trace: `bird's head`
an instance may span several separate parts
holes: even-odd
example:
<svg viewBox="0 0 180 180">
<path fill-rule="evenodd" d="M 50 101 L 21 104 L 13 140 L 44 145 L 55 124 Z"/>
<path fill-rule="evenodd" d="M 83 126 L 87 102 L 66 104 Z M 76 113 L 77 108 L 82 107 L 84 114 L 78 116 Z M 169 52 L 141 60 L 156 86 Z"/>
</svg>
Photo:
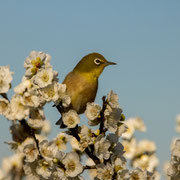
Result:
<svg viewBox="0 0 180 180">
<path fill-rule="evenodd" d="M 87 73 L 93 76 L 98 78 L 106 66 L 110 65 L 114 65 L 117 63 L 107 61 L 101 54 L 97 53 L 92 53 L 90 54 L 89 54 L 83 57 L 76 66 L 73 71 L 75 71 L 81 73 Z"/>
</svg>

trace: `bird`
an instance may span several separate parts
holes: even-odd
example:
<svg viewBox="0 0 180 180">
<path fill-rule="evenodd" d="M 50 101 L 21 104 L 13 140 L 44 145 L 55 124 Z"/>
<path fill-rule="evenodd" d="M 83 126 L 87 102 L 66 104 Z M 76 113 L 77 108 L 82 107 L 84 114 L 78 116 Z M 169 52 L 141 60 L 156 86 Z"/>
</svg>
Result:
<svg viewBox="0 0 180 180">
<path fill-rule="evenodd" d="M 72 71 L 67 74 L 62 84 L 66 84 L 66 89 L 67 95 L 69 95 L 71 99 L 71 103 L 68 109 L 72 109 L 76 111 L 79 114 L 83 114 L 86 109 L 86 104 L 89 102 L 94 102 L 98 88 L 98 80 L 105 67 L 109 66 L 110 65 L 116 65 L 116 63 L 114 62 L 107 61 L 103 55 L 94 52 L 87 55 L 82 58 L 74 68 Z M 55 124 L 59 124 L 58 122 Z"/>
</svg>

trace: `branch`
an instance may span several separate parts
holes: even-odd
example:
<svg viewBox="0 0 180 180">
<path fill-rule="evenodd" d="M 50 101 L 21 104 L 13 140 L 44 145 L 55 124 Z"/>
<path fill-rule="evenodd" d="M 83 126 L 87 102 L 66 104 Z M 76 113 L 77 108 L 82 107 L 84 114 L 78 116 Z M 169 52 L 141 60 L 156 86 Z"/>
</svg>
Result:
<svg viewBox="0 0 180 180">
<path fill-rule="evenodd" d="M 1 93 L 0 95 L 4 98 L 9 101 L 8 97 L 6 93 Z"/>
<path fill-rule="evenodd" d="M 85 150 L 86 154 L 92 159 L 93 159 L 93 161 L 97 164 L 101 163 L 100 162 L 99 159 L 95 156 L 94 156 L 92 148 L 90 149 L 87 147 Z M 80 138 L 78 134 L 78 125 L 74 128 L 70 128 L 67 130 L 69 130 L 71 135 L 76 138 L 77 141 L 80 142 Z M 60 104 L 56 106 L 57 109 L 61 115 L 61 117 L 64 112 L 65 114 L 65 112 L 62 105 Z M 59 121 L 63 121 L 62 120 L 61 118 L 56 124 L 58 124 Z M 60 127 L 61 129 L 61 126 Z"/>
<path fill-rule="evenodd" d="M 40 158 L 42 158 L 39 147 L 39 142 L 36 137 L 35 134 L 34 129 L 31 128 L 27 123 L 25 119 L 19 121 L 22 126 L 24 127 L 25 131 L 27 131 L 30 135 L 31 136 L 32 136 L 36 144 L 36 146 L 39 152 Z M 0 95 L 4 98 L 9 101 L 8 97 L 6 93 L 1 93 Z"/>
<path fill-rule="evenodd" d="M 83 170 L 90 169 L 96 169 L 96 165 L 90 166 L 87 165 L 83 167 Z"/>
<path fill-rule="evenodd" d="M 30 135 L 31 136 L 32 136 L 36 144 L 37 150 L 38 148 L 40 158 L 42 159 L 41 152 L 40 154 L 39 142 L 35 135 L 35 133 L 34 129 L 31 128 L 28 124 L 24 118 L 23 120 L 19 121 L 22 126 L 24 127 L 25 131 L 27 131 Z"/>
<path fill-rule="evenodd" d="M 99 160 L 95 155 L 94 157 L 93 150 L 95 148 L 91 148 L 90 146 L 90 150 L 88 146 L 85 150 L 86 154 L 97 164 L 101 163 L 100 162 Z M 75 137 L 78 142 L 80 142 L 80 138 L 78 134 L 78 125 L 74 128 L 70 128 L 69 131 L 70 131 L 72 136 Z"/>
<path fill-rule="evenodd" d="M 100 129 L 100 134 L 103 133 L 107 132 L 106 131 L 104 128 L 104 123 L 105 119 L 104 116 L 104 112 L 106 109 L 107 104 L 106 97 L 107 96 L 103 96 L 102 98 L 103 104 L 102 105 L 102 109 L 100 113 L 100 124 L 99 131 Z"/>
</svg>

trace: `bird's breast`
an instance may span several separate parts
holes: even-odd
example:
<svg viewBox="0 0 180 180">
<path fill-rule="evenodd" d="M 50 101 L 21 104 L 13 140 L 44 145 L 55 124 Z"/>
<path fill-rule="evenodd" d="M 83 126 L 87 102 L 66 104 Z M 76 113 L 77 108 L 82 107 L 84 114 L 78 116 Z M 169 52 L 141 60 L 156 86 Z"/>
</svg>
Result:
<svg viewBox="0 0 180 180">
<path fill-rule="evenodd" d="M 67 89 L 67 93 L 71 98 L 71 104 L 72 108 L 76 110 L 79 114 L 83 113 L 85 111 L 87 102 L 93 102 L 95 98 L 97 92 L 98 86 L 98 79 L 90 76 L 89 74 L 82 74 L 74 72 L 70 72 L 66 77 L 63 83 L 66 84 Z"/>
</svg>

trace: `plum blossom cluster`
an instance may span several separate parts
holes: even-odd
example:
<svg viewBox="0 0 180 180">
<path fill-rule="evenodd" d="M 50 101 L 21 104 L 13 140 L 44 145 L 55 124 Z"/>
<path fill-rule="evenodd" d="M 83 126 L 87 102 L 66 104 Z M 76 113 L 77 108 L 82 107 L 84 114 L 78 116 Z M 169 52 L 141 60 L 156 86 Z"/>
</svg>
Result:
<svg viewBox="0 0 180 180">
<path fill-rule="evenodd" d="M 171 158 L 168 169 L 167 170 L 167 174 L 169 178 L 170 179 L 174 180 L 178 179 L 176 180 L 180 179 L 180 139 L 178 139 L 176 140 L 171 152 Z"/>
<path fill-rule="evenodd" d="M 9 66 L 0 66 L 0 92 L 1 94 L 6 93 L 7 93 L 11 86 L 11 82 L 13 78 L 12 77 L 13 72 L 10 72 Z"/>
<path fill-rule="evenodd" d="M 55 103 L 59 103 L 61 100 L 65 106 L 68 106 L 70 102 L 70 98 L 66 94 L 66 85 L 58 83 L 57 77 L 58 73 L 52 69 L 52 67 L 49 62 L 50 62 L 50 55 L 40 52 L 32 51 L 26 59 L 24 63 L 24 67 L 26 68 L 26 72 L 24 77 L 22 78 L 22 82 L 17 86 L 14 89 L 15 94 L 12 97 L 10 101 L 5 98 L 0 99 L 0 103 L 2 104 L 0 111 L 2 115 L 4 115 L 7 119 L 12 120 L 19 120 L 28 119 L 28 124 L 34 128 L 38 128 L 42 127 L 44 118 L 43 107 L 47 102 L 53 101 Z M 1 81 L 1 85 L 2 87 L 0 93 L 6 93 L 10 86 L 10 82 L 12 79 L 12 74 L 9 70 L 9 67 L 1 67 L 0 71 Z"/>
<path fill-rule="evenodd" d="M 88 170 L 92 179 L 99 180 L 131 180 L 138 179 L 142 180 L 149 179 L 158 179 L 156 168 L 159 160 L 155 156 L 156 147 L 153 142 L 146 140 L 141 141 L 137 144 L 134 134 L 134 130 L 145 131 L 146 127 L 140 118 L 132 118 L 125 121 L 125 117 L 118 101 L 118 95 L 112 91 L 102 98 L 103 101 L 102 106 L 94 103 L 87 103 L 85 114 L 88 120 L 88 125 L 84 124 L 80 126 L 80 116 L 72 109 L 65 111 L 71 103 L 71 99 L 66 93 L 66 85 L 58 83 L 58 73 L 54 71 L 50 63 L 51 56 L 42 52 L 32 51 L 23 64 L 26 70 L 21 83 L 14 88 L 14 94 L 9 100 L 7 93 L 11 87 L 12 75 L 8 66 L 4 66 L 0 67 L 0 94 L 3 98 L 0 98 L 0 113 L 13 123 L 10 128 L 13 142 L 6 142 L 14 152 L 13 156 L 3 159 L 2 166 L 0 173 L 0 180 L 12 180 L 16 179 L 39 180 L 49 179 L 56 180 L 60 179 L 65 180 L 83 180 L 83 172 Z M 61 129 L 58 135 L 52 140 L 48 140 L 47 136 L 50 132 L 50 123 L 46 119 L 44 112 L 45 103 L 53 102 L 55 106 L 61 115 L 63 124 L 66 129 Z M 129 158 L 134 169 L 129 170 L 127 163 Z M 67 147 L 67 143 L 71 143 L 72 151 Z M 122 143 L 119 142 L 122 137 Z"/>
<path fill-rule="evenodd" d="M 126 132 L 122 134 L 122 143 L 124 147 L 125 152 L 124 155 L 127 160 L 130 160 L 130 165 L 134 168 L 140 168 L 140 169 L 149 171 L 154 173 L 154 179 L 160 179 L 160 175 L 159 174 L 156 170 L 159 163 L 159 161 L 155 154 L 156 150 L 156 146 L 154 142 L 153 141 L 145 140 L 145 139 L 138 142 L 137 141 L 134 135 L 136 129 L 137 130 L 142 132 L 146 131 L 146 127 L 143 122 L 141 118 L 137 117 L 138 118 L 130 118 L 126 120 L 126 124 L 128 127 L 127 131 Z"/>
<path fill-rule="evenodd" d="M 167 179 L 173 180 L 180 179 L 180 140 L 179 138 L 175 138 L 177 139 L 174 139 L 171 147 L 171 158 L 170 162 L 168 162 L 165 166 L 165 170 L 167 175 Z M 180 133 L 180 115 L 177 115 L 176 120 L 177 123 L 176 128 L 177 133 Z"/>
</svg>

